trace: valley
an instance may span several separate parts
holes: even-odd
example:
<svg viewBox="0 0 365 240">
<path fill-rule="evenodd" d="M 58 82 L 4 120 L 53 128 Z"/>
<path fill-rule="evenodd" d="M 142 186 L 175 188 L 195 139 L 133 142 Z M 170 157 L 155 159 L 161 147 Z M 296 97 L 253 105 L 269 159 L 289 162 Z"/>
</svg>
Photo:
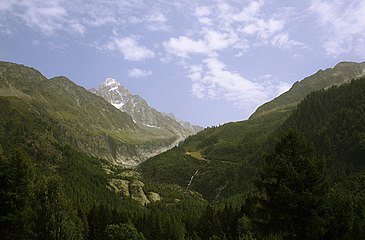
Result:
<svg viewBox="0 0 365 240">
<path fill-rule="evenodd" d="M 143 98 L 132 94 L 117 80 L 109 78 L 96 89 L 86 90 L 65 77 L 46 78 L 38 70 L 14 63 L 0 62 L 0 128 L 1 234 L 9 239 L 107 239 L 107 229 L 123 229 L 143 239 L 358 239 L 365 235 L 365 184 L 365 63 L 343 62 L 331 68 L 319 71 L 297 82 L 286 92 L 261 106 L 246 120 L 228 123 L 203 129 L 152 108 Z"/>
</svg>

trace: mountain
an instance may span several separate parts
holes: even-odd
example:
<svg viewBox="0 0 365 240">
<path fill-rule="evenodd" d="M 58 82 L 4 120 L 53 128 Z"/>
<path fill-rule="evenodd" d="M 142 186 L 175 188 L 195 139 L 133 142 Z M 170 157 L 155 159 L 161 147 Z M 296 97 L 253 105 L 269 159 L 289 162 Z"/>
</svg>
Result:
<svg viewBox="0 0 365 240">
<path fill-rule="evenodd" d="M 297 104 L 289 102 L 241 122 L 227 123 L 220 127 L 212 127 L 188 138 L 172 149 L 149 159 L 132 170 L 115 164 L 115 158 L 107 158 L 112 153 L 133 156 L 133 149 L 144 149 L 157 143 L 163 130 L 168 135 L 168 131 L 135 123 L 131 116 L 115 108 L 103 99 L 76 85 L 64 77 L 48 79 L 36 70 L 17 64 L 0 62 L 0 233 L 3 239 L 113 239 L 127 235 L 137 239 L 363 239 L 365 232 L 365 77 L 359 78 L 309 93 Z M 132 152 L 123 152 L 119 150 L 122 146 Z M 343 69 L 350 72 L 353 65 Z M 105 155 L 106 159 L 101 158 L 96 154 Z"/>
<path fill-rule="evenodd" d="M 324 70 L 320 70 L 316 73 L 297 82 L 292 86 L 290 90 L 282 94 L 273 100 L 258 107 L 256 111 L 252 114 L 250 118 L 256 117 L 266 113 L 287 107 L 291 108 L 300 102 L 305 96 L 314 91 L 327 88 L 335 85 L 339 85 L 350 82 L 352 80 L 360 77 L 365 76 L 365 62 L 360 63 L 350 62 L 340 62 L 333 68 L 329 68 Z"/>
<path fill-rule="evenodd" d="M 245 191 L 251 187 L 251 180 L 258 172 L 262 163 L 263 156 L 269 147 L 271 140 L 277 135 L 280 128 L 286 125 L 285 121 L 292 114 L 298 103 L 313 91 L 330 88 L 331 86 L 344 84 L 365 75 L 365 63 L 352 63 L 345 62 L 337 64 L 333 69 L 322 70 L 294 84 L 290 90 L 271 101 L 259 107 L 253 115 L 246 121 L 227 123 L 219 127 L 210 127 L 187 139 L 176 148 L 151 158 L 138 167 L 146 179 L 161 183 L 172 183 L 186 186 L 201 193 L 205 198 L 213 200 L 231 196 L 236 193 Z"/>
<path fill-rule="evenodd" d="M 0 62 L 0 229 L 1 239 L 107 239 L 105 229 L 107 225 L 123 222 L 138 225 L 139 232 L 144 227 L 143 233 L 153 240 L 158 233 L 158 239 L 184 239 L 173 235 L 184 235 L 183 219 L 194 219 L 206 205 L 206 201 L 196 192 L 174 185 L 158 185 L 151 183 L 143 183 L 139 175 L 128 169 L 121 167 L 121 163 L 132 163 L 137 151 L 144 151 L 150 153 L 168 144 L 167 139 L 161 139 L 161 132 L 151 131 L 139 127 L 128 114 L 120 111 L 103 99 L 76 85 L 64 77 L 48 79 L 35 69 L 12 63 Z M 121 161 L 120 154 L 127 160 Z"/>
<path fill-rule="evenodd" d="M 130 115 L 117 109 L 102 98 L 75 84 L 66 77 L 59 77 L 48 79 L 35 69 L 13 63 L 0 62 L 0 96 L 11 102 L 22 102 L 33 114 L 38 115 L 45 119 L 50 119 L 54 125 L 60 126 L 58 132 L 53 137 L 63 144 L 70 144 L 76 148 L 90 155 L 106 159 L 112 163 L 133 166 L 148 158 L 164 151 L 173 146 L 185 136 L 168 129 L 144 126 L 140 124 L 136 124 Z"/>
<path fill-rule="evenodd" d="M 138 124 L 151 128 L 164 129 L 177 136 L 177 142 L 182 140 L 191 135 L 203 129 L 201 127 L 192 125 L 190 123 L 177 120 L 173 114 L 167 114 L 159 112 L 153 108 L 151 108 L 145 100 L 139 96 L 131 94 L 121 83 L 112 78 L 108 78 L 100 85 L 98 89 L 90 89 L 93 93 L 104 98 L 114 106 L 122 111 L 127 113 L 132 116 L 133 120 Z"/>
</svg>

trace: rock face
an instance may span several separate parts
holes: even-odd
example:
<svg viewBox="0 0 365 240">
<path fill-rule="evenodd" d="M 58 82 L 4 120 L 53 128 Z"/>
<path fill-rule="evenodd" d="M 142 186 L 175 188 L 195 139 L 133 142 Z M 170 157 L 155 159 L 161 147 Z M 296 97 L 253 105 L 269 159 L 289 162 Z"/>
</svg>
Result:
<svg viewBox="0 0 365 240">
<path fill-rule="evenodd" d="M 148 199 L 149 199 L 151 203 L 157 202 L 161 200 L 161 196 L 157 193 L 153 192 L 150 192 L 148 195 Z"/>
<path fill-rule="evenodd" d="M 143 187 L 144 187 L 144 183 L 140 181 L 137 180 L 130 183 L 130 186 L 131 198 L 138 202 L 142 205 L 144 206 L 150 203 L 149 199 L 147 197 L 144 192 Z"/>
<path fill-rule="evenodd" d="M 130 198 L 136 201 L 143 206 L 145 206 L 148 204 L 157 202 L 161 200 L 161 196 L 158 193 L 154 192 L 145 193 L 144 188 L 144 183 L 141 181 L 137 179 L 132 180 L 118 179 L 111 179 L 109 182 L 109 188 L 115 192 L 120 193 L 123 198 Z"/>
<path fill-rule="evenodd" d="M 113 106 L 130 115 L 136 123 L 149 128 L 162 129 L 168 131 L 177 137 L 177 139 L 182 140 L 188 136 L 196 133 L 202 129 L 201 127 L 190 124 L 190 123 L 178 120 L 171 114 L 167 114 L 159 112 L 155 109 L 149 106 L 147 102 L 142 98 L 140 96 L 131 94 L 123 85 L 114 79 L 108 78 L 100 85 L 98 89 L 93 89 L 90 91 L 102 97 L 113 105 Z"/>
</svg>

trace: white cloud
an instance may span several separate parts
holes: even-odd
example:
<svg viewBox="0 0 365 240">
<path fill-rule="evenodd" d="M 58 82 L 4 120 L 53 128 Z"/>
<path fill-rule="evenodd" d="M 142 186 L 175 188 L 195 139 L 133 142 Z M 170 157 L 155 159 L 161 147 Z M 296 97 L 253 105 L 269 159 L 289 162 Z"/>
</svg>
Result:
<svg viewBox="0 0 365 240">
<path fill-rule="evenodd" d="M 129 77 L 138 78 L 146 77 L 150 75 L 152 75 L 152 71 L 148 70 L 144 70 L 136 68 L 133 68 L 128 71 L 128 75 Z"/>
<path fill-rule="evenodd" d="M 212 13 L 212 9 L 210 7 L 206 6 L 200 6 L 195 9 L 194 16 L 198 19 L 199 23 L 203 24 L 204 25 L 211 26 L 213 24 L 213 20 L 210 16 Z"/>
<path fill-rule="evenodd" d="M 24 7 L 25 10 L 21 13 L 21 17 L 29 26 L 37 28 L 45 34 L 49 35 L 53 34 L 57 30 L 63 29 L 64 23 L 67 17 L 67 12 L 65 8 L 61 5 L 62 1 L 58 0 L 54 1 L 43 1 L 32 0 L 28 1 L 20 1 L 20 7 Z"/>
<path fill-rule="evenodd" d="M 178 38 L 170 38 L 168 42 L 164 42 L 164 45 L 167 51 L 180 57 L 184 57 L 185 58 L 189 56 L 189 54 L 203 54 L 213 56 L 211 55 L 216 55 L 216 51 L 225 49 L 233 45 L 238 41 L 235 35 L 231 35 L 226 33 L 219 32 L 212 30 L 207 30 L 204 35 L 205 35 L 204 39 L 200 39 L 196 40 L 190 38 L 186 36 L 181 36 Z"/>
<path fill-rule="evenodd" d="M 235 38 L 231 38 L 228 34 L 215 31 L 211 30 L 210 30 L 205 33 L 205 41 L 207 45 L 208 48 L 212 51 L 225 49 L 229 47 L 229 46 L 233 44 L 237 41 Z"/>
<path fill-rule="evenodd" d="M 276 96 L 278 96 L 287 91 L 291 88 L 292 85 L 288 83 L 284 82 L 279 82 L 276 86 Z"/>
<path fill-rule="evenodd" d="M 139 44 L 135 38 L 130 36 L 131 37 L 114 38 L 105 45 L 104 48 L 110 51 L 117 51 L 123 54 L 124 58 L 125 59 L 131 61 L 139 61 L 155 57 L 155 53 L 151 50 L 146 47 Z"/>
<path fill-rule="evenodd" d="M 255 21 L 244 26 L 241 30 L 242 32 L 247 34 L 250 35 L 255 35 L 260 39 L 264 41 L 265 41 L 274 35 L 274 34 L 279 32 L 283 30 L 284 26 L 284 21 L 282 20 L 271 19 L 273 18 L 267 20 L 263 19 L 259 19 Z"/>
<path fill-rule="evenodd" d="M 84 34 L 86 30 L 85 26 L 84 26 L 81 24 L 77 22 L 75 23 L 73 23 L 70 25 L 73 30 L 81 35 L 85 35 Z"/>
<path fill-rule="evenodd" d="M 218 22 L 214 23 L 222 30 L 228 32 L 234 32 L 242 42 L 244 39 L 246 51 L 252 45 L 258 46 L 263 45 L 269 45 L 280 48 L 304 47 L 304 43 L 291 39 L 289 32 L 285 28 L 288 21 L 287 14 L 276 14 L 276 12 L 268 13 L 264 11 L 264 9 L 266 2 L 262 0 L 257 0 L 255 1 L 251 1 L 240 10 L 228 4 L 228 1 L 222 1 L 217 5 L 218 13 Z"/>
<path fill-rule="evenodd" d="M 271 43 L 272 45 L 277 46 L 283 48 L 299 47 L 306 48 L 306 46 L 304 43 L 290 39 L 289 40 L 289 35 L 287 32 L 283 32 L 278 34 L 277 34 L 272 38 Z"/>
<path fill-rule="evenodd" d="M 13 17 L 11 23 L 14 24 L 14 20 L 20 21 L 30 27 L 39 31 L 48 36 L 54 35 L 58 31 L 65 31 L 71 33 L 77 33 L 81 35 L 85 33 L 86 29 L 72 12 L 66 6 L 67 1 L 61 0 L 46 1 L 38 0 L 20 0 L 16 1 L 12 0 L 5 0 L 0 3 L 0 12 L 4 17 L 7 13 Z M 5 19 L 4 21 L 10 21 Z"/>
<path fill-rule="evenodd" d="M 7 11 L 12 10 L 14 5 L 16 4 L 17 0 L 4 0 L 0 2 L 0 11 Z"/>
<path fill-rule="evenodd" d="M 265 3 L 261 0 L 259 1 L 251 1 L 248 6 L 244 8 L 241 12 L 238 13 L 233 15 L 232 18 L 234 21 L 241 22 L 247 22 L 251 20 L 256 17 L 256 16 L 260 11 L 264 4 Z"/>
<path fill-rule="evenodd" d="M 337 0 L 313 0 L 310 9 L 317 14 L 319 22 L 322 27 L 321 30 L 324 34 L 324 40 L 322 45 L 328 55 L 334 57 L 350 52 L 354 52 L 358 55 L 365 56 L 363 52 L 356 53 L 356 50 L 365 48 L 364 44 L 365 32 L 365 1 L 361 0 L 354 0 L 350 2 Z"/>
<path fill-rule="evenodd" d="M 192 93 L 199 98 L 206 98 L 227 100 L 234 103 L 237 107 L 254 106 L 267 100 L 268 99 L 268 95 L 264 87 L 256 83 L 246 79 L 236 72 L 227 71 L 225 64 L 216 58 L 208 58 L 204 60 L 202 65 L 194 65 L 190 67 L 188 76 L 192 81 Z"/>
<path fill-rule="evenodd" d="M 207 6 L 199 6 L 201 7 L 197 7 L 195 10 L 195 13 L 194 11 L 195 16 L 199 17 L 203 17 L 208 16 L 211 14 L 211 8 Z"/>
<path fill-rule="evenodd" d="M 186 36 L 181 36 L 177 38 L 170 38 L 169 41 L 163 43 L 167 51 L 180 57 L 187 57 L 191 53 L 209 53 L 210 51 L 203 40 L 195 40 L 190 38 Z"/>
</svg>

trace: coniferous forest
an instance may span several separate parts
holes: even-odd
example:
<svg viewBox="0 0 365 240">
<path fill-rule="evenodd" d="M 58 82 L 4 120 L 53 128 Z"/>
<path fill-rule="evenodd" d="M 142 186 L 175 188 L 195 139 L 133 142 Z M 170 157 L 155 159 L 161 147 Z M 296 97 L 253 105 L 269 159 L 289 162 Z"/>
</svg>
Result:
<svg viewBox="0 0 365 240">
<path fill-rule="evenodd" d="M 208 128 L 168 151 L 149 159 L 134 169 L 128 169 L 112 164 L 104 159 L 88 154 L 64 132 L 70 132 L 67 126 L 44 114 L 41 106 L 14 96 L 0 96 L 0 239 L 194 239 L 251 239 L 285 240 L 289 239 L 364 239 L 365 232 L 365 77 L 339 86 L 335 86 L 310 93 L 295 107 L 271 112 L 261 117 L 252 118 L 242 123 L 231 123 L 218 127 Z M 151 197 L 142 204 L 131 197 L 138 186 L 131 184 L 136 178 L 143 183 L 143 193 L 157 193 L 162 197 L 154 202 Z M 118 183 L 123 186 L 127 181 L 130 197 L 113 188 Z"/>
</svg>

